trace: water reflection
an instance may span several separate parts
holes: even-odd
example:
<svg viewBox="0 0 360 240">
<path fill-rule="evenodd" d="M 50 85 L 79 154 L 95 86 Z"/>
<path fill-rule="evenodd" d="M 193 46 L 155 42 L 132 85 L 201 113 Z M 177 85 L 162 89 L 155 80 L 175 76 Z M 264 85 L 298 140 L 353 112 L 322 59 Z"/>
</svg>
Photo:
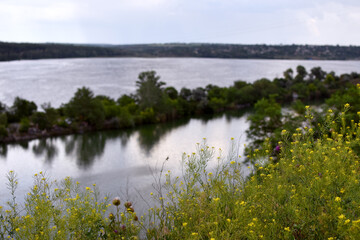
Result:
<svg viewBox="0 0 360 240">
<path fill-rule="evenodd" d="M 182 119 L 184 120 L 180 120 L 172 122 L 161 124 L 156 124 L 144 126 L 140 128 L 136 131 L 139 135 L 138 140 L 140 146 L 143 152 L 147 155 L 148 155 L 151 151 L 160 141 L 165 135 L 176 129 L 189 123 L 190 119 Z"/>
<path fill-rule="evenodd" d="M 53 162 L 59 155 L 62 148 L 68 159 L 74 159 L 78 168 L 85 170 L 91 168 L 97 159 L 101 159 L 104 154 L 106 145 L 113 141 L 120 141 L 122 149 L 125 149 L 128 143 L 132 137 L 136 137 L 136 140 L 140 148 L 145 155 L 149 155 L 165 136 L 178 128 L 188 125 L 191 119 L 189 118 L 167 123 L 146 125 L 132 129 L 94 132 L 64 136 L 35 140 L 31 142 L 22 142 L 14 144 L 10 146 L 20 147 L 25 150 L 29 149 L 32 151 L 36 158 L 45 158 L 45 163 L 51 166 Z M 207 115 L 195 118 L 196 119 L 201 120 L 202 125 L 206 125 L 208 122 L 225 116 L 226 121 L 229 122 L 233 119 L 242 117 L 246 111 L 235 111 L 214 115 Z M 8 152 L 8 145 L 0 145 L 0 155 L 6 159 Z"/>
<path fill-rule="evenodd" d="M 103 155 L 107 140 L 109 140 L 106 134 L 101 132 L 97 132 L 93 133 L 89 133 L 81 135 L 72 135 L 67 137 L 63 143 L 65 145 L 65 149 L 66 155 L 75 156 L 76 161 L 79 168 L 84 169 L 91 167 L 94 162 L 96 158 L 100 157 Z"/>
<path fill-rule="evenodd" d="M 32 150 L 35 156 L 40 157 L 40 156 L 44 156 L 45 158 L 45 163 L 50 164 L 51 164 L 54 159 L 58 154 L 58 148 L 55 143 L 54 138 L 50 138 L 46 139 L 40 139 L 37 144 L 33 145 Z"/>
<path fill-rule="evenodd" d="M 5 160 L 8 152 L 8 145 L 4 144 L 0 144 L 0 155 L 2 158 L 3 156 Z"/>
</svg>

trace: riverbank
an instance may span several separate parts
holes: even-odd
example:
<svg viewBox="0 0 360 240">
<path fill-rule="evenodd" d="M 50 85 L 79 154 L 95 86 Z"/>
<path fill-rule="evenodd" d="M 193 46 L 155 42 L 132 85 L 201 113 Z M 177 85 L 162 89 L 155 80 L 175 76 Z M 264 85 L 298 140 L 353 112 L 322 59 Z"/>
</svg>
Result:
<svg viewBox="0 0 360 240">
<path fill-rule="evenodd" d="M 146 215 L 140 216 L 137 203 L 123 196 L 111 198 L 101 195 L 101 191 L 96 184 L 83 186 L 69 178 L 53 183 L 43 171 L 33 175 L 35 182 L 26 196 L 26 208 L 22 208 L 15 197 L 5 206 L 0 207 L 1 220 L 6 227 L 0 228 L 0 238 L 25 239 L 29 238 L 64 239 L 116 239 L 120 238 L 133 239 L 198 239 L 202 238 L 225 239 L 340 239 L 345 236 L 355 239 L 360 237 L 359 222 L 360 210 L 358 201 L 360 194 L 358 186 L 360 179 L 357 169 L 360 169 L 358 146 L 359 140 L 359 123 L 358 118 L 348 125 L 328 111 L 327 118 L 323 124 L 298 128 L 296 135 L 289 135 L 284 128 L 283 139 L 276 161 L 267 148 L 256 151 L 252 156 L 255 164 L 251 168 L 252 174 L 246 179 L 242 174 L 242 159 L 234 152 L 229 156 L 217 155 L 216 149 L 204 144 L 199 144 L 198 151 L 183 157 L 183 175 L 177 176 L 171 171 L 160 171 L 158 180 L 153 183 L 154 189 L 147 196 L 142 196 L 142 200 L 147 202 L 149 210 Z M 8 177 L 10 192 L 15 192 L 18 182 L 15 172 L 9 172 Z M 306 114 L 309 118 L 316 113 L 308 107 Z M 360 111 L 360 108 L 354 107 L 353 111 Z M 348 114 L 344 113 L 343 117 L 347 120 Z M 347 110 L 353 106 L 347 105 Z M 54 188 L 48 188 L 54 183 Z M 321 131 L 320 135 L 313 134 Z"/>
<path fill-rule="evenodd" d="M 62 105 L 58 108 L 54 108 L 49 104 L 42 104 L 43 111 L 38 111 L 36 103 L 17 97 L 11 107 L 0 103 L 0 142 L 5 143 L 15 142 L 47 137 L 56 136 L 100 130 L 117 129 L 125 129 L 148 124 L 168 122 L 178 119 L 222 112 L 229 110 L 237 110 L 253 106 L 262 99 L 272 98 L 279 103 L 287 103 L 296 102 L 299 109 L 305 102 L 318 101 L 324 101 L 336 92 L 349 88 L 360 81 L 360 76 L 356 73 L 337 75 L 333 72 L 327 73 L 319 67 L 315 67 L 308 72 L 303 66 L 297 66 L 295 75 L 292 69 L 285 70 L 283 78 L 276 78 L 271 81 L 263 78 L 252 83 L 241 81 L 235 81 L 233 85 L 228 87 L 221 87 L 209 84 L 205 87 L 200 87 L 193 89 L 183 88 L 179 91 L 170 86 L 166 87 L 164 82 L 159 81 L 160 77 L 153 71 L 141 72 L 136 83 L 137 89 L 136 94 L 119 96 L 116 100 L 104 95 L 95 96 L 93 91 L 86 87 L 79 88 L 69 102 Z"/>
</svg>

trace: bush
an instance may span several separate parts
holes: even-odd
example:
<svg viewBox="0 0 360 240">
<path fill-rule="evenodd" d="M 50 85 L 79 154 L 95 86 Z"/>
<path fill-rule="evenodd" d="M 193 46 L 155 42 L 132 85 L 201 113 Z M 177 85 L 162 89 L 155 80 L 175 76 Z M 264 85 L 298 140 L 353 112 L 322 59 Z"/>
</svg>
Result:
<svg viewBox="0 0 360 240">
<path fill-rule="evenodd" d="M 158 207 L 150 210 L 149 219 L 157 218 L 160 225 L 149 229 L 147 239 L 213 239 L 360 239 L 360 191 L 359 187 L 360 176 L 358 171 L 360 167 L 359 156 L 352 146 L 360 141 L 360 127 L 357 123 L 347 127 L 343 116 L 336 118 L 329 112 L 326 122 L 318 128 L 322 134 L 320 138 L 315 138 L 313 129 L 308 127 L 300 128 L 291 137 L 284 129 L 278 156 L 279 160 L 275 162 L 269 149 L 265 147 L 261 150 L 255 150 L 251 156 L 257 161 L 252 168 L 252 173 L 245 182 L 242 177 L 240 160 L 234 151 L 228 160 L 209 168 L 214 150 L 205 145 L 199 147 L 198 154 L 184 155 L 184 175 L 180 178 L 173 178 L 168 171 L 164 176 L 166 180 L 165 186 L 152 196 L 158 201 Z M 308 108 L 307 117 L 311 120 L 311 113 Z"/>
<path fill-rule="evenodd" d="M 105 112 L 104 107 L 99 98 L 94 98 L 94 93 L 88 88 L 84 87 L 77 90 L 74 96 L 70 101 L 70 102 L 66 104 L 64 109 L 67 116 L 78 121 L 85 121 L 91 124 L 91 125 L 100 126 L 102 125 L 105 118 Z"/>
<path fill-rule="evenodd" d="M 20 122 L 19 132 L 20 131 L 22 133 L 26 133 L 28 130 L 30 126 L 30 122 L 28 118 L 22 118 Z"/>
<path fill-rule="evenodd" d="M 0 139 L 1 139 L 8 136 L 8 132 L 5 126 L 4 125 L 0 125 Z"/>
<path fill-rule="evenodd" d="M 4 113 L 0 113 L 0 125 L 8 126 L 7 125 L 7 115 Z"/>
<path fill-rule="evenodd" d="M 50 182 L 44 173 L 35 174 L 34 179 L 34 184 L 27 195 L 24 208 L 20 210 L 16 202 L 14 194 L 18 184 L 17 178 L 14 172 L 10 171 L 8 175 L 9 184 L 8 185 L 11 192 L 12 199 L 8 202 L 9 209 L 5 211 L 0 206 L 0 235 L 1 239 L 13 238 L 14 239 L 119 239 L 135 239 L 139 232 L 140 223 L 138 218 L 131 203 L 125 203 L 127 207 L 121 207 L 119 198 L 113 201 L 114 206 L 112 208 L 107 196 L 101 197 L 96 185 L 89 187 L 81 187 L 78 182 L 74 182 L 69 178 L 67 178 L 59 184 L 55 182 Z M 110 215 L 106 215 L 107 211 L 110 211 Z"/>
<path fill-rule="evenodd" d="M 251 172 L 247 180 L 243 176 L 243 166 L 234 141 L 228 157 L 222 157 L 221 149 L 217 158 L 214 148 L 207 146 L 205 142 L 197 145 L 197 152 L 183 155 L 182 175 L 177 177 L 163 167 L 155 181 L 155 192 L 150 194 L 155 203 L 140 223 L 131 203 L 124 203 L 125 209 L 120 209 L 120 199 L 113 199 L 114 212 L 107 216 L 105 214 L 109 206 L 107 198 L 101 198 L 96 186 L 83 188 L 68 178 L 59 186 L 52 186 L 45 175 L 41 173 L 35 176 L 34 185 L 26 198 L 25 207 L 20 214 L 14 198 L 9 203 L 6 212 L 0 206 L 0 236 L 3 240 L 8 237 L 17 239 L 135 239 L 140 236 L 149 239 L 360 239 L 360 177 L 359 173 L 360 165 L 359 153 L 360 125 L 358 121 L 346 125 L 346 112 L 351 108 L 347 104 L 338 118 L 329 110 L 324 121 L 316 130 L 322 135 L 314 135 L 315 129 L 309 127 L 314 114 L 308 107 L 305 114 L 308 121 L 291 136 L 284 128 L 275 160 L 269 144 L 270 140 L 266 140 L 262 149 L 256 149 L 250 156 L 254 161 L 254 165 L 249 166 Z M 8 185 L 13 197 L 17 184 L 16 176 L 10 171 Z M 140 226 L 145 232 L 140 233 Z"/>
</svg>

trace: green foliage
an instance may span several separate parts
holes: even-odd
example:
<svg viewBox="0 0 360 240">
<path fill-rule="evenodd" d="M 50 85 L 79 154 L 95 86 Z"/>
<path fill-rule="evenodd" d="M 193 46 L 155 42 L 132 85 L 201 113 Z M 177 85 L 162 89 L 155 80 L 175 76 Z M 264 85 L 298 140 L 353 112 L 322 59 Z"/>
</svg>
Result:
<svg viewBox="0 0 360 240">
<path fill-rule="evenodd" d="M 156 76 L 156 72 L 154 71 L 149 71 L 147 72 L 143 72 L 139 74 L 139 79 L 136 83 L 137 89 L 137 96 L 139 100 L 139 105 L 141 109 L 151 108 L 156 109 L 161 108 L 163 99 L 163 91 L 162 87 L 166 83 L 159 81 L 160 77 Z"/>
<path fill-rule="evenodd" d="M 31 101 L 26 100 L 18 97 L 16 97 L 9 113 L 8 114 L 8 121 L 11 122 L 19 122 L 22 118 L 26 117 L 30 117 L 37 109 L 37 107 L 35 103 Z"/>
<path fill-rule="evenodd" d="M 77 90 L 74 96 L 70 101 L 70 102 L 65 105 L 65 112 L 67 116 L 78 121 L 85 121 L 93 125 L 97 126 L 101 126 L 105 118 L 105 113 L 104 108 L 100 100 L 95 98 L 93 92 L 88 88 L 84 87 Z"/>
<path fill-rule="evenodd" d="M 324 122 L 318 125 L 316 130 L 310 126 L 315 114 L 310 107 L 306 107 L 306 125 L 292 133 L 284 129 L 281 134 L 280 150 L 275 161 L 267 140 L 262 149 L 253 151 L 254 165 L 248 167 L 250 172 L 249 178 L 244 178 L 242 158 L 237 151 L 237 145 L 233 138 L 229 153 L 226 157 L 221 150 L 217 153 L 214 147 L 208 146 L 205 141 L 201 144 L 197 144 L 197 151 L 190 154 L 183 153 L 182 166 L 182 175 L 178 176 L 162 167 L 154 182 L 155 190 L 150 195 L 154 202 L 146 215 L 139 218 L 131 202 L 121 203 L 121 198 L 113 198 L 111 210 L 108 197 L 102 197 L 96 187 L 83 187 L 67 178 L 62 183 L 52 182 L 41 172 L 34 175 L 34 184 L 26 198 L 24 208 L 20 209 L 15 197 L 15 192 L 18 182 L 16 175 L 11 171 L 8 176 L 8 185 L 11 195 L 7 208 L 0 207 L 0 239 L 12 238 L 17 239 L 136 239 L 140 237 L 148 239 L 320 239 L 360 239 L 360 176 L 358 171 L 360 167 L 360 122 L 351 121 L 348 126 L 345 121 L 347 112 L 352 108 L 346 104 L 340 116 L 336 116 L 328 109 Z M 258 104 L 268 106 L 272 101 L 264 99 Z M 321 135 L 316 135 L 314 131 L 319 131 Z"/>
<path fill-rule="evenodd" d="M 20 122 L 19 132 L 20 131 L 22 133 L 26 133 L 28 130 L 30 126 L 30 122 L 28 118 L 22 118 Z"/>
<path fill-rule="evenodd" d="M 174 100 L 178 98 L 178 91 L 173 87 L 168 87 L 164 89 L 165 94 L 171 99 Z"/>
<path fill-rule="evenodd" d="M 8 203 L 9 209 L 5 211 L 0 206 L 0 233 L 1 239 L 11 238 L 16 239 L 107 239 L 135 239 L 139 232 L 140 224 L 131 204 L 123 209 L 120 205 L 120 201 L 114 203 L 113 209 L 116 213 L 110 213 L 109 217 L 105 216 L 107 211 L 112 211 L 111 204 L 108 204 L 108 197 L 101 197 L 101 196 L 95 184 L 91 187 L 81 187 L 79 183 L 67 178 L 60 183 L 50 181 L 44 173 L 35 174 L 33 186 L 25 199 L 25 206 L 22 210 L 16 202 L 15 193 L 18 183 L 15 173 L 11 171 L 8 176 L 9 183 L 8 183 L 12 198 Z"/>
<path fill-rule="evenodd" d="M 5 126 L 0 124 L 0 139 L 1 139 L 8 136 L 8 132 Z"/>
<path fill-rule="evenodd" d="M 46 113 L 42 112 L 37 112 L 33 114 L 31 118 L 32 122 L 35 124 L 42 130 L 50 127 L 51 125 L 47 118 Z"/>
<path fill-rule="evenodd" d="M 343 125 L 341 119 L 335 119 L 331 116 L 323 125 L 318 126 L 322 134 L 319 138 L 314 138 L 314 129 L 306 127 L 297 130 L 295 134 L 289 135 L 287 131 L 283 131 L 283 139 L 281 146 L 280 160 L 276 163 L 267 148 L 262 151 L 255 151 L 253 156 L 257 161 L 248 180 L 244 181 L 241 174 L 241 162 L 234 150 L 227 159 L 220 157 L 214 159 L 214 150 L 205 145 L 199 147 L 197 153 L 183 156 L 184 174 L 180 177 L 173 177 L 170 171 L 162 175 L 167 182 L 152 195 L 159 205 L 149 210 L 149 227 L 147 239 L 358 239 L 360 235 L 360 201 L 360 191 L 358 187 L 360 177 L 356 169 L 360 168 L 359 157 L 351 147 L 354 143 L 359 143 L 360 131 L 358 123 L 349 126 Z M 159 225 L 153 227 L 154 218 L 158 220 Z M 309 107 L 306 116 L 311 116 Z"/>
<path fill-rule="evenodd" d="M 122 127 L 134 127 L 135 125 L 135 123 L 133 115 L 132 115 L 127 107 L 122 107 L 117 117 L 119 121 L 119 126 Z"/>
<path fill-rule="evenodd" d="M 140 112 L 140 116 L 141 122 L 146 124 L 149 123 L 154 123 L 156 122 L 156 118 L 155 113 L 153 108 L 146 108 L 146 109 Z"/>
<path fill-rule="evenodd" d="M 296 100 L 296 101 L 292 103 L 291 108 L 297 113 L 301 115 L 304 115 L 305 113 L 305 107 L 304 103 L 300 100 Z"/>
<path fill-rule="evenodd" d="M 48 122 L 48 126 L 49 128 L 56 124 L 60 116 L 59 111 L 56 109 L 52 107 L 50 103 L 45 103 L 41 105 L 41 106 L 45 112 L 47 121 Z"/>
<path fill-rule="evenodd" d="M 248 136 L 255 140 L 260 139 L 268 138 L 274 136 L 275 130 L 282 126 L 282 118 L 283 116 L 281 111 L 281 107 L 275 100 L 273 96 L 269 99 L 264 98 L 260 100 L 255 104 L 254 109 L 254 113 L 248 117 L 250 124 L 249 130 L 247 132 Z"/>
<path fill-rule="evenodd" d="M 125 94 L 121 96 L 117 101 L 117 103 L 121 106 L 126 106 L 130 104 L 134 104 L 135 102 L 134 98 Z"/>
<path fill-rule="evenodd" d="M 220 98 L 214 97 L 210 99 L 208 104 L 209 106 L 214 112 L 218 112 L 223 111 L 226 106 L 226 100 Z"/>
<path fill-rule="evenodd" d="M 0 125 L 6 126 L 8 122 L 7 120 L 7 116 L 6 113 L 0 113 Z"/>
<path fill-rule="evenodd" d="M 339 91 L 334 94 L 328 99 L 326 101 L 327 105 L 333 108 L 334 108 L 335 112 L 336 115 L 340 113 L 345 105 L 349 103 L 350 108 L 348 109 L 347 118 L 348 121 L 353 120 L 355 121 L 359 119 L 360 99 L 360 85 L 356 86 L 353 85 L 348 88 L 344 90 L 340 91 Z"/>
</svg>

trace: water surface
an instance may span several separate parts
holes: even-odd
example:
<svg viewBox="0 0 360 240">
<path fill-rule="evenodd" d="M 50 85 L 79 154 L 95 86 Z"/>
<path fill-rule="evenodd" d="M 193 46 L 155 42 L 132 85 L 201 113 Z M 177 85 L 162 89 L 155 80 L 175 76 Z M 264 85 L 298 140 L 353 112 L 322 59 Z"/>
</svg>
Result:
<svg viewBox="0 0 360 240">
<path fill-rule="evenodd" d="M 19 199 L 23 198 L 33 181 L 33 174 L 43 170 L 54 179 L 62 179 L 67 176 L 71 177 L 85 185 L 91 186 L 95 182 L 103 192 L 117 195 L 121 193 L 121 189 L 125 189 L 129 183 L 133 192 L 135 188 L 144 192 L 151 191 L 150 187 L 153 180 L 149 169 L 157 170 L 167 157 L 166 169 L 170 169 L 180 175 L 182 154 L 185 152 L 190 154 L 196 151 L 197 142 L 201 143 L 204 137 L 209 145 L 216 147 L 218 154 L 221 147 L 224 157 L 231 146 L 231 142 L 236 143 L 242 153 L 243 144 L 247 142 L 245 131 L 248 127 L 246 120 L 246 114 L 242 113 L 223 114 L 212 118 L 190 119 L 168 123 L 142 126 L 135 129 L 86 133 L 82 135 L 73 135 L 35 140 L 18 144 L 4 145 L 0 147 L 0 178 L 2 183 L 0 187 L 0 202 L 6 200 L 8 193 L 5 184 L 6 180 L 5 176 L 8 171 L 14 170 L 20 178 L 18 195 Z M 236 141 L 231 141 L 232 136 Z"/>
<path fill-rule="evenodd" d="M 179 89 L 183 87 L 191 88 L 204 87 L 209 84 L 214 84 L 220 86 L 231 86 L 235 80 L 243 80 L 249 82 L 253 82 L 263 77 L 271 79 L 282 76 L 283 72 L 289 68 L 295 69 L 297 65 L 302 65 L 308 69 L 319 66 L 326 71 L 333 71 L 337 74 L 348 73 L 355 71 L 360 72 L 360 61 L 326 61 L 304 60 L 265 60 L 231 59 L 182 58 L 87 58 L 85 59 L 63 59 L 31 60 L 0 62 L 0 101 L 8 105 L 12 104 L 15 97 L 20 96 L 26 99 L 35 101 L 38 106 L 43 103 L 48 102 L 57 107 L 62 103 L 68 102 L 78 88 L 85 86 L 89 87 L 97 94 L 107 95 L 116 99 L 124 93 L 134 93 L 136 89 L 135 84 L 139 73 L 143 71 L 155 70 L 164 82 Z"/>
</svg>

